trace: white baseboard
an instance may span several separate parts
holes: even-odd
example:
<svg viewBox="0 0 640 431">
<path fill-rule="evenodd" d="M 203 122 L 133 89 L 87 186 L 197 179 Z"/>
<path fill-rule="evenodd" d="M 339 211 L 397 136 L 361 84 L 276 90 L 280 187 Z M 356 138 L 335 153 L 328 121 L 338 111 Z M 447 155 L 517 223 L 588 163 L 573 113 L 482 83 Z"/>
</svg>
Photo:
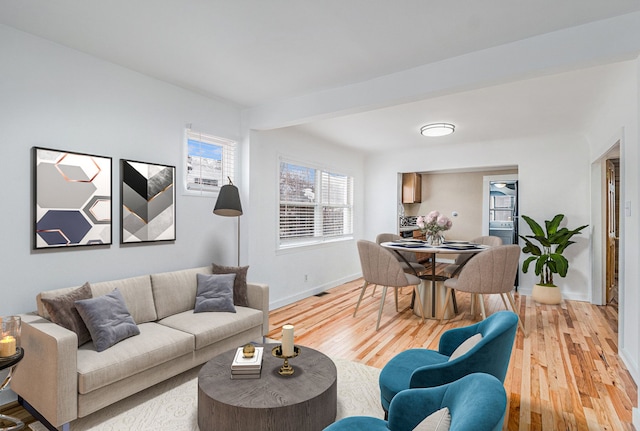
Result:
<svg viewBox="0 0 640 431">
<path fill-rule="evenodd" d="M 348 276 L 325 283 L 321 285 L 315 286 L 287 297 L 276 301 L 270 302 L 269 309 L 272 310 L 279 308 L 320 293 L 332 288 L 357 279 L 363 276 L 361 273 Z"/>
</svg>

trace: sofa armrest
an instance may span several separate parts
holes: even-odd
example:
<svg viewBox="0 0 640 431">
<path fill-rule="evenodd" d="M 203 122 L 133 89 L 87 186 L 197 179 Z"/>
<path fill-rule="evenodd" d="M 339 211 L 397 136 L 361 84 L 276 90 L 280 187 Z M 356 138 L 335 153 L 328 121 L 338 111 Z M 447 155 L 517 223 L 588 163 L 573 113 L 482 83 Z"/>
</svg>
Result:
<svg viewBox="0 0 640 431">
<path fill-rule="evenodd" d="M 267 284 L 259 283 L 254 283 L 248 282 L 247 287 L 248 307 L 263 311 L 263 336 L 266 336 L 269 330 L 269 287 Z"/>
<path fill-rule="evenodd" d="M 24 350 L 24 357 L 16 368 L 10 384 L 12 390 L 24 399 L 46 419 L 55 426 L 60 426 L 77 418 L 77 335 L 73 332 L 35 314 L 22 314 L 21 345 Z"/>
</svg>

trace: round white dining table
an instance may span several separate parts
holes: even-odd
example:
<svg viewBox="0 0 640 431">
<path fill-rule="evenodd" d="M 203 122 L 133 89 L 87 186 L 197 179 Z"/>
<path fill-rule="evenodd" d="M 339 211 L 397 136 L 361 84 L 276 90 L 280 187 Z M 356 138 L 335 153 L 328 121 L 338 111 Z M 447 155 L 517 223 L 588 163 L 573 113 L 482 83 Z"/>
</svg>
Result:
<svg viewBox="0 0 640 431">
<path fill-rule="evenodd" d="M 420 275 L 416 274 L 422 281 L 418 288 L 421 298 L 421 302 L 423 307 L 422 314 L 425 318 L 436 319 L 442 318 L 448 319 L 454 316 L 453 303 L 450 302 L 450 307 L 444 310 L 446 290 L 444 286 L 444 281 L 449 277 L 436 275 L 436 254 L 476 254 L 489 248 L 489 246 L 461 241 L 452 241 L 436 246 L 432 246 L 425 241 L 414 239 L 403 239 L 395 241 L 380 243 L 382 247 L 398 252 L 397 254 L 406 262 L 406 260 L 400 252 L 412 252 L 430 254 L 432 263 L 431 268 L 431 274 L 424 274 Z M 431 289 L 428 288 L 427 282 L 431 281 Z M 418 310 L 415 310 L 414 304 L 414 312 L 419 315 Z"/>
</svg>

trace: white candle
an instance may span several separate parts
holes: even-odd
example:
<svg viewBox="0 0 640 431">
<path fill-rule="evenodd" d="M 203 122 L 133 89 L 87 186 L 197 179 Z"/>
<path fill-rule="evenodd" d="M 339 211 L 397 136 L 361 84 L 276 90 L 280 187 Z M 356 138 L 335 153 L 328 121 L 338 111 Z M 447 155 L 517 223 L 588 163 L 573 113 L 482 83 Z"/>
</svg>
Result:
<svg viewBox="0 0 640 431">
<path fill-rule="evenodd" d="M 8 357 L 14 355 L 16 352 L 16 339 L 12 336 L 8 335 L 0 340 L 0 357 Z"/>
<path fill-rule="evenodd" d="M 294 325 L 288 324 L 283 326 L 282 333 L 282 356 L 292 357 L 294 353 Z"/>
</svg>

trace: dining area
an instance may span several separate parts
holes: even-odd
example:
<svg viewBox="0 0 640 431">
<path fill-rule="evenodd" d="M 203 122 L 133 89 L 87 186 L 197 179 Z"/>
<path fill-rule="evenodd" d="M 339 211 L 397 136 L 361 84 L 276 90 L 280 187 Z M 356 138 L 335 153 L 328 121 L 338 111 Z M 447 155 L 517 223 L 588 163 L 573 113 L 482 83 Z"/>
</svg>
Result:
<svg viewBox="0 0 640 431">
<path fill-rule="evenodd" d="M 500 237 L 485 235 L 468 240 L 444 240 L 441 231 L 425 230 L 424 238 L 405 238 L 393 233 L 379 233 L 375 241 L 359 240 L 357 244 L 364 281 L 354 312 L 354 318 L 370 285 L 372 298 L 378 285 L 382 288 L 376 326 L 376 332 L 380 327 L 388 288 L 393 288 L 396 313 L 398 309 L 398 292 L 404 288 L 411 288 L 410 310 L 423 322 L 426 318 L 442 322 L 455 318 L 460 313 L 456 292 L 469 294 L 472 317 L 479 313 L 482 319 L 486 319 L 485 296 L 496 294 L 500 296 L 505 309 L 518 313 L 513 294 L 519 265 L 520 249 L 518 245 L 503 245 Z M 430 214 L 421 221 L 425 227 L 430 223 L 437 225 L 439 215 Z M 451 263 L 437 265 L 437 256 L 452 257 Z M 519 326 L 524 333 L 523 323 L 518 319 Z M 441 226 L 447 227 L 447 220 L 441 221 Z"/>
</svg>

